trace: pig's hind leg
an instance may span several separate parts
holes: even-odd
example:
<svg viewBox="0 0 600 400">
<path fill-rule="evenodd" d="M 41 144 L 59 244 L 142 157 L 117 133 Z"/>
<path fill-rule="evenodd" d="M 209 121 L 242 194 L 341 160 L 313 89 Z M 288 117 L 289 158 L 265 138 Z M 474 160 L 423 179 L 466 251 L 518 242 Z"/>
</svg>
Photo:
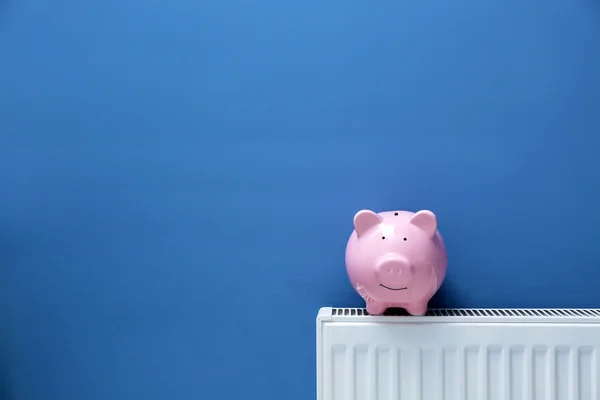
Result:
<svg viewBox="0 0 600 400">
<path fill-rule="evenodd" d="M 407 305 L 404 307 L 407 312 L 412 315 L 416 315 L 418 316 L 425 315 L 427 311 L 427 302 L 423 302 L 425 303 L 416 303 Z"/>
</svg>

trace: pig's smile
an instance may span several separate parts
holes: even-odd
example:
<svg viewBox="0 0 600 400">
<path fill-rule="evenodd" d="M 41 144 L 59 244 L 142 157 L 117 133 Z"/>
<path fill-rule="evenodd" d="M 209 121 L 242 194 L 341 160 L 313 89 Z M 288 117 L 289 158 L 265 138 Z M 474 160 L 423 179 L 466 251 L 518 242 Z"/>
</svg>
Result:
<svg viewBox="0 0 600 400">
<path fill-rule="evenodd" d="M 406 290 L 407 288 L 408 287 L 398 288 L 393 288 L 386 286 L 382 284 L 379 285 L 389 290 L 397 291 L 400 290 Z"/>
</svg>

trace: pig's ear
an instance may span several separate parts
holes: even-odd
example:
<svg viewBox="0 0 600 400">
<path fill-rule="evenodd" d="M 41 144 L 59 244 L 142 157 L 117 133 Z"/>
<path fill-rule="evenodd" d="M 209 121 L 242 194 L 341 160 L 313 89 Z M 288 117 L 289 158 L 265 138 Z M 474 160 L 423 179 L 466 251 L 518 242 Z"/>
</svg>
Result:
<svg viewBox="0 0 600 400">
<path fill-rule="evenodd" d="M 355 215 L 353 220 L 355 229 L 359 237 L 367 231 L 373 227 L 381 223 L 381 219 L 378 214 L 370 210 L 361 210 Z"/>
<path fill-rule="evenodd" d="M 437 229 L 437 219 L 434 213 L 428 210 L 421 210 L 414 214 L 409 221 L 409 223 L 418 227 L 426 233 L 429 237 L 433 237 Z"/>
</svg>

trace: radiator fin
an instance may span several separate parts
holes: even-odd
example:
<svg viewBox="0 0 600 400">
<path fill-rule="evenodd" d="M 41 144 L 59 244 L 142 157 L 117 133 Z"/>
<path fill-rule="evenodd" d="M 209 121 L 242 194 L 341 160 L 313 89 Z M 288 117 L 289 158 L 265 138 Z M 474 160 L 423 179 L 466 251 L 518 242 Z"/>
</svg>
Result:
<svg viewBox="0 0 600 400">
<path fill-rule="evenodd" d="M 330 398 L 333 400 L 344 400 L 346 397 L 346 392 L 347 385 L 344 374 L 347 367 L 346 354 L 346 347 L 342 345 L 334 345 L 331 350 L 332 358 L 332 379 L 333 383 L 331 386 L 331 394 Z"/>
<path fill-rule="evenodd" d="M 510 357 L 508 368 L 510 372 L 506 389 L 508 392 L 511 400 L 525 400 L 529 398 L 525 396 L 526 384 L 529 380 L 527 375 L 527 370 L 525 367 L 525 350 L 523 346 L 517 345 L 518 346 L 513 346 L 509 349 Z"/>
</svg>

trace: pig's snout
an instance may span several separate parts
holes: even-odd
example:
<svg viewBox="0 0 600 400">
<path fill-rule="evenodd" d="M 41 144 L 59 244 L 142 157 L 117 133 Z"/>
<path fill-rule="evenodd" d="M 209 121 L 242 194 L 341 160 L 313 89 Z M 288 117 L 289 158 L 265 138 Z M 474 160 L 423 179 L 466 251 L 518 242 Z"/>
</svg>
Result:
<svg viewBox="0 0 600 400">
<path fill-rule="evenodd" d="M 407 259 L 398 255 L 394 255 L 392 256 L 387 256 L 381 259 L 376 268 L 376 272 L 381 284 L 388 288 L 399 290 L 407 287 L 413 275 L 411 266 Z"/>
</svg>

